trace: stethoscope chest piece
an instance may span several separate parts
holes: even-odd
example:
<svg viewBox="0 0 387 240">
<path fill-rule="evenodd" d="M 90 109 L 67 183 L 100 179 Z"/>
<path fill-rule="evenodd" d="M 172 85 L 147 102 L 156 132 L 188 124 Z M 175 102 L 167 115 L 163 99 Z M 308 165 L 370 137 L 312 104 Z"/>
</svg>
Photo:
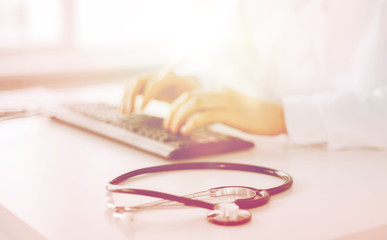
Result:
<svg viewBox="0 0 387 240">
<path fill-rule="evenodd" d="M 249 211 L 241 209 L 234 203 L 218 203 L 216 204 L 215 205 L 214 210 L 209 211 L 207 216 L 207 220 L 212 223 L 219 225 L 229 226 L 234 225 L 240 225 L 249 222 L 251 219 L 251 214 Z"/>
</svg>

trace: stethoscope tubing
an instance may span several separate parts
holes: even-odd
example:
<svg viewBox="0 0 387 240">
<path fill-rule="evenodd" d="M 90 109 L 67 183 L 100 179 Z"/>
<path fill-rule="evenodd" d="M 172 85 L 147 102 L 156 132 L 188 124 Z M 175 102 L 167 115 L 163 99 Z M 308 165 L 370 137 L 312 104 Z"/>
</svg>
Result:
<svg viewBox="0 0 387 240">
<path fill-rule="evenodd" d="M 214 209 L 215 204 L 195 199 L 188 198 L 167 193 L 151 190 L 122 187 L 117 185 L 131 178 L 144 174 L 166 172 L 170 171 L 189 170 L 209 169 L 243 171 L 264 174 L 273 176 L 284 180 L 284 183 L 276 187 L 265 189 L 259 189 L 248 187 L 244 187 L 254 190 L 257 194 L 257 198 L 251 201 L 240 199 L 235 202 L 239 207 L 246 209 L 258 207 L 268 202 L 271 195 L 277 194 L 286 190 L 292 186 L 293 180 L 291 176 L 285 172 L 270 168 L 253 165 L 233 163 L 215 162 L 190 162 L 186 163 L 176 163 L 139 169 L 123 174 L 110 181 L 106 188 L 110 192 L 141 195 L 146 196 L 169 200 L 182 203 L 188 206 L 194 206 L 207 209 Z"/>
<path fill-rule="evenodd" d="M 152 190 L 138 189 L 129 188 L 123 189 L 117 189 L 109 188 L 109 186 L 108 185 L 107 190 L 117 193 L 133 194 L 138 195 L 153 197 L 172 201 L 182 203 L 188 206 L 194 206 L 211 210 L 213 209 L 215 205 L 211 203 L 203 201 L 196 199 L 187 198 L 167 193 Z"/>
</svg>

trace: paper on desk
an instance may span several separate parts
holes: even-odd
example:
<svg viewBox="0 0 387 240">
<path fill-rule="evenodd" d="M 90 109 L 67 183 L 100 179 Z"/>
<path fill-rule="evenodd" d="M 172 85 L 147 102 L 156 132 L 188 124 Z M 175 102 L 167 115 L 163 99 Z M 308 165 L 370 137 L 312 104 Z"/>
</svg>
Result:
<svg viewBox="0 0 387 240">
<path fill-rule="evenodd" d="M 56 89 L 52 89 L 44 87 L 36 87 L 17 90 L 0 91 L 0 121 L 3 120 L 39 114 L 44 114 L 55 105 L 62 102 L 104 102 L 113 104 L 117 104 L 120 100 L 123 87 L 116 84 L 114 85 L 92 86 L 72 88 Z"/>
<path fill-rule="evenodd" d="M 42 87 L 36 87 L 30 88 L 17 90 L 3 91 L 0 92 L 0 120 L 4 120 L 9 119 L 16 117 L 21 117 L 33 115 L 41 113 L 41 108 L 43 104 L 47 103 L 52 97 L 51 91 L 49 89 Z"/>
</svg>

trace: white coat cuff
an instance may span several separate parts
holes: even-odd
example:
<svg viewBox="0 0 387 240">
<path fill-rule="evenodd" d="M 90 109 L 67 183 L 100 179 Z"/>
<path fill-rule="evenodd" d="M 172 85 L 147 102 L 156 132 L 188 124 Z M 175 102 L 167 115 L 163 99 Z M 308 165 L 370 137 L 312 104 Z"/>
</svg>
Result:
<svg viewBox="0 0 387 240">
<path fill-rule="evenodd" d="M 288 134 L 291 141 L 297 144 L 307 145 L 312 144 L 316 144 L 323 143 L 327 141 L 327 130 L 323 120 L 323 117 L 317 103 L 317 99 L 312 96 L 291 96 L 283 98 L 283 103 L 285 118 L 286 125 Z"/>
</svg>

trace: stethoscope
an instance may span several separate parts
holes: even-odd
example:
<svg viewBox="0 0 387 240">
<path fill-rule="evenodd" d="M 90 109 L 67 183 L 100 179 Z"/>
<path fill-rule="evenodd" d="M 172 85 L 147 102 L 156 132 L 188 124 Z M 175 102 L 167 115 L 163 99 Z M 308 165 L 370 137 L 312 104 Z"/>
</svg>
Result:
<svg viewBox="0 0 387 240">
<path fill-rule="evenodd" d="M 251 221 L 251 213 L 245 209 L 250 209 L 264 205 L 269 201 L 271 195 L 280 193 L 290 188 L 293 182 L 292 176 L 284 172 L 274 169 L 259 166 L 243 164 L 214 162 L 191 162 L 187 163 L 178 163 L 151 167 L 139 169 L 123 174 L 112 180 L 107 184 L 106 189 L 111 193 L 115 193 L 134 194 L 164 199 L 135 206 L 117 206 L 111 198 L 107 203 L 108 208 L 118 214 L 129 212 L 135 212 L 144 209 L 163 205 L 172 202 L 177 202 L 185 205 L 208 209 L 207 220 L 212 223 L 220 225 L 239 225 Z M 225 186 L 212 188 L 207 190 L 183 196 L 179 196 L 167 193 L 150 190 L 130 188 L 119 186 L 119 184 L 129 179 L 140 175 L 154 173 L 183 170 L 193 170 L 195 169 L 207 169 L 230 170 L 251 172 L 273 176 L 281 179 L 285 182 L 278 186 L 266 189 L 261 189 L 243 186 Z M 215 197 L 228 196 L 232 196 L 236 199 L 231 202 L 227 202 L 213 203 L 200 200 L 196 198 L 205 196 Z"/>
</svg>

